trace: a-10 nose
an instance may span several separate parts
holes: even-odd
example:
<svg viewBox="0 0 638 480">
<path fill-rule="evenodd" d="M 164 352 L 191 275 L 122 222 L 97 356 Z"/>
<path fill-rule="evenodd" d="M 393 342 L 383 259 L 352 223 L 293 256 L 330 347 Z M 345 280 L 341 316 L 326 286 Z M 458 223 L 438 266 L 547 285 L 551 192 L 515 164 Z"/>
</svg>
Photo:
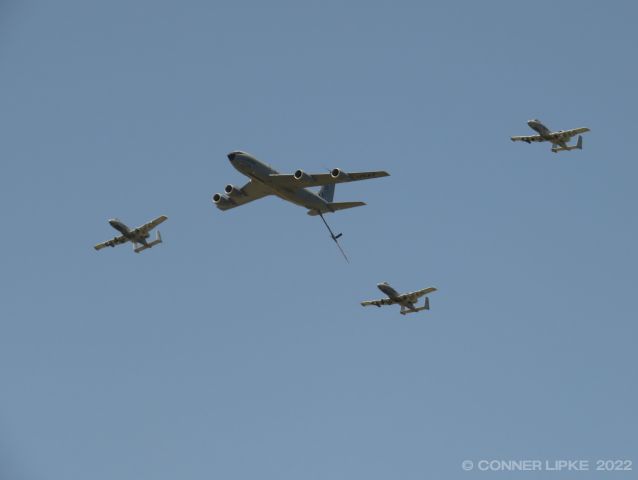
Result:
<svg viewBox="0 0 638 480">
<path fill-rule="evenodd" d="M 236 154 L 235 152 L 232 152 L 227 155 L 227 156 L 230 161 L 233 162 L 235 158 Z"/>
</svg>

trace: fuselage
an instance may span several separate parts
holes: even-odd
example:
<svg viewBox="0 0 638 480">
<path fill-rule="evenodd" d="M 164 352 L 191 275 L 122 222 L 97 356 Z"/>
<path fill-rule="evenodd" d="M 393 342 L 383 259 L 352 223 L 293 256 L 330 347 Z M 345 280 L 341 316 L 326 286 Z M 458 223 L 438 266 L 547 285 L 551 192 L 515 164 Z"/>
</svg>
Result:
<svg viewBox="0 0 638 480">
<path fill-rule="evenodd" d="M 379 283 L 377 286 L 381 291 L 391 299 L 396 301 L 400 294 L 392 287 L 386 282 L 382 283 Z"/>
<path fill-rule="evenodd" d="M 551 140 L 550 138 L 551 130 L 546 127 L 540 120 L 536 119 L 532 119 L 527 122 L 529 127 L 536 131 L 538 134 L 546 140 Z"/>
<path fill-rule="evenodd" d="M 233 167 L 246 176 L 270 189 L 274 195 L 310 210 L 325 211 L 329 210 L 327 202 L 315 193 L 305 188 L 285 188 L 275 184 L 270 180 L 269 176 L 279 174 L 276 170 L 247 153 L 239 151 L 228 153 L 228 158 Z"/>
<path fill-rule="evenodd" d="M 378 283 L 377 287 L 394 302 L 403 306 L 414 310 L 414 303 L 406 300 L 402 301 L 400 299 L 401 294 L 394 289 L 394 288 L 390 286 L 388 282 Z"/>
<path fill-rule="evenodd" d="M 125 238 L 129 240 L 137 243 L 146 244 L 146 238 L 148 238 L 149 234 L 145 235 L 137 234 L 133 231 L 124 223 L 117 219 L 111 219 L 108 221 L 111 226 L 122 234 Z"/>
<path fill-rule="evenodd" d="M 113 228 L 117 230 L 123 235 L 128 237 L 130 234 L 130 229 L 124 223 L 117 219 L 110 219 L 108 222 Z"/>
</svg>

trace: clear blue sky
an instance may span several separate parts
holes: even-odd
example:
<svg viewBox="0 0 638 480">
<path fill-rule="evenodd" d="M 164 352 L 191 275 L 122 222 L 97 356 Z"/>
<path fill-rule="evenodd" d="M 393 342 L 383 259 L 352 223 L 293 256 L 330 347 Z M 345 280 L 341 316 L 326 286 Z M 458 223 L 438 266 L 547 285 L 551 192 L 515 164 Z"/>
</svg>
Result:
<svg viewBox="0 0 638 480">
<path fill-rule="evenodd" d="M 3 226 L 0 277 L 0 476 L 1 480 L 140 479 L 467 479 L 488 474 L 462 472 L 462 459 L 567 459 L 628 458 L 637 463 L 637 219 L 637 7 L 635 2 L 383 2 L 32 1 L 0 0 L 0 211 Z M 246 150 L 284 172 L 340 167 L 346 170 L 387 169 L 392 177 L 336 187 L 336 201 L 367 201 L 367 206 L 328 216 L 353 262 L 345 264 L 321 223 L 300 208 L 272 197 L 226 213 L 215 209 L 209 198 L 228 184 L 245 182 L 224 156 L 234 149 Z M 95 253 L 91 246 L 116 234 L 105 221 L 113 216 L 135 226 L 161 213 L 170 218 L 161 228 L 165 244 L 136 256 L 128 245 Z M 530 133 L 525 121 L 534 116 L 555 129 L 589 126 L 583 150 L 553 155 L 547 145 L 513 144 L 508 136 Z M 380 296 L 374 285 L 386 279 L 402 291 L 435 285 L 431 311 L 402 318 L 397 308 L 363 309 L 359 301 Z M 556 478 L 602 478 L 590 472 Z"/>
</svg>

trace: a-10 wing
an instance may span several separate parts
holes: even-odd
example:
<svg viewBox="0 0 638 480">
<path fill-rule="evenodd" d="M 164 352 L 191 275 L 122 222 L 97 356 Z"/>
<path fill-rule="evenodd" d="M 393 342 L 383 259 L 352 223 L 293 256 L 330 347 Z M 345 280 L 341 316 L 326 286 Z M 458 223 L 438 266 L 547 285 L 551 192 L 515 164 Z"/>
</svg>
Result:
<svg viewBox="0 0 638 480">
<path fill-rule="evenodd" d="M 382 299 L 372 300 L 360 302 L 362 306 L 368 306 L 373 305 L 379 307 L 383 305 L 392 305 L 395 303 L 392 299 L 388 298 L 384 298 Z"/>
<path fill-rule="evenodd" d="M 147 223 L 135 229 L 134 232 L 138 234 L 140 233 L 145 235 L 149 233 L 149 231 L 153 229 L 168 219 L 166 216 L 162 215 Z"/>
<path fill-rule="evenodd" d="M 523 141 L 528 143 L 535 142 L 541 142 L 546 141 L 544 138 L 539 135 L 531 135 L 529 136 L 512 136 L 511 139 L 513 141 Z"/>
<path fill-rule="evenodd" d="M 585 127 L 581 127 L 583 128 L 578 128 L 569 130 L 553 132 L 549 135 L 553 140 L 557 140 L 568 141 L 574 136 L 580 134 L 590 131 L 590 129 Z"/>
<path fill-rule="evenodd" d="M 590 129 L 585 127 L 568 130 L 552 132 L 546 136 L 553 141 L 568 141 L 576 135 L 584 133 L 590 131 Z M 540 135 L 531 135 L 529 136 L 515 136 L 511 137 L 511 141 L 523 141 L 528 143 L 535 142 L 542 142 L 547 140 Z"/>
<path fill-rule="evenodd" d="M 358 172 L 345 172 L 335 168 L 331 173 L 309 174 L 299 171 L 303 175 L 289 174 L 273 174 L 269 175 L 269 179 L 275 184 L 281 187 L 295 189 L 319 186 L 378 178 L 389 176 L 388 172 L 382 171 Z"/>
<path fill-rule="evenodd" d="M 423 289 L 412 292 L 410 292 L 400 295 L 397 299 L 398 302 L 406 301 L 415 302 L 421 297 L 437 290 L 435 287 L 430 287 Z M 372 300 L 360 302 L 362 306 L 368 306 L 373 305 L 379 307 L 386 305 L 392 305 L 398 303 L 389 298 L 384 298 L 382 299 Z"/>
<path fill-rule="evenodd" d="M 423 289 L 406 293 L 398 297 L 402 300 L 407 300 L 415 302 L 421 297 L 437 290 L 435 287 L 430 287 Z"/>
<path fill-rule="evenodd" d="M 122 235 L 112 239 L 98 244 L 94 246 L 95 250 L 99 250 L 106 247 L 113 247 L 127 242 L 128 240 L 127 238 Z"/>
</svg>

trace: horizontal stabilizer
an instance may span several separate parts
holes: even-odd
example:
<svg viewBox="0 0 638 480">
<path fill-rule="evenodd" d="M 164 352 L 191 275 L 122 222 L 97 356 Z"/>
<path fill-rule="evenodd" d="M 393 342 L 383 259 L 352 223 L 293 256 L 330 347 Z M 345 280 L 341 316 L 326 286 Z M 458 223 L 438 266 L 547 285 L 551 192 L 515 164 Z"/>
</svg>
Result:
<svg viewBox="0 0 638 480">
<path fill-rule="evenodd" d="M 562 151 L 569 151 L 577 149 L 582 150 L 583 141 L 582 140 L 582 136 L 579 135 L 576 145 L 563 147 L 552 147 L 552 152 L 556 153 Z"/>
<path fill-rule="evenodd" d="M 142 251 L 152 247 L 160 243 L 162 243 L 162 240 L 161 235 L 159 231 L 157 231 L 157 235 L 155 240 L 139 247 L 135 248 L 134 251 L 135 253 L 139 253 Z"/>
<path fill-rule="evenodd" d="M 429 297 L 426 297 L 423 306 L 416 308 L 412 310 L 402 308 L 400 312 L 403 315 L 410 313 L 414 313 L 419 312 L 425 310 L 430 310 Z"/>
<path fill-rule="evenodd" d="M 335 212 L 341 210 L 348 209 L 352 208 L 366 205 L 365 202 L 337 202 L 335 203 L 330 203 L 326 205 L 326 210 L 320 213 Z M 317 210 L 308 210 L 308 215 L 315 216 L 320 214 Z"/>
<path fill-rule="evenodd" d="M 402 315 L 419 312 L 423 310 L 429 310 L 429 308 L 425 306 L 423 306 L 421 307 L 416 308 L 413 310 L 401 310 L 400 312 Z"/>
</svg>

